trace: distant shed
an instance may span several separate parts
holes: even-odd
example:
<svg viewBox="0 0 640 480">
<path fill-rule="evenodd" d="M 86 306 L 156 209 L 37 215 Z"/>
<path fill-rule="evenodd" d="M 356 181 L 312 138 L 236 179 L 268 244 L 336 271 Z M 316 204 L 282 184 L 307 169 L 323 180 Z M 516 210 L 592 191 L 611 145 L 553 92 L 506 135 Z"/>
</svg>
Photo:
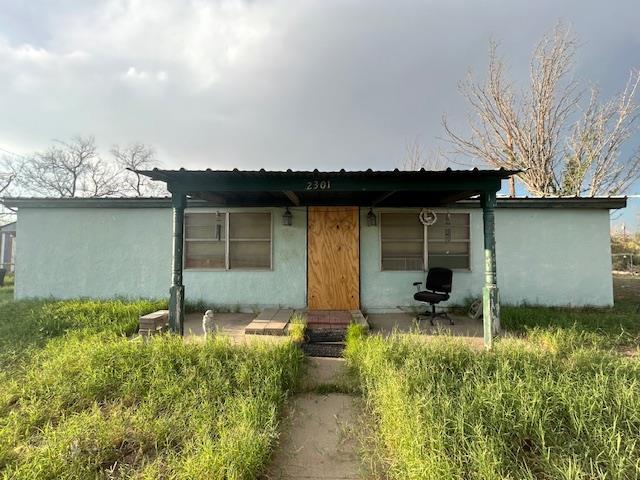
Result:
<svg viewBox="0 0 640 480">
<path fill-rule="evenodd" d="M 0 227 L 0 256 L 1 268 L 5 269 L 9 272 L 15 272 L 15 255 L 16 233 L 16 222 L 12 222 Z"/>
</svg>

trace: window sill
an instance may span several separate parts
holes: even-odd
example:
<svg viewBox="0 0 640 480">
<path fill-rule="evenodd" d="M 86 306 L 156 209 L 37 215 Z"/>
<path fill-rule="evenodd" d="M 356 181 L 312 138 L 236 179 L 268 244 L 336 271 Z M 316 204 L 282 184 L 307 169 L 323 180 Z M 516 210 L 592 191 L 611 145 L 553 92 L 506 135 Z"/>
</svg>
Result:
<svg viewBox="0 0 640 480">
<path fill-rule="evenodd" d="M 187 272 L 246 272 L 274 272 L 273 268 L 237 268 L 233 269 L 217 268 L 186 268 L 182 271 Z"/>
<path fill-rule="evenodd" d="M 429 271 L 427 270 L 384 270 L 382 269 L 378 271 L 384 273 L 413 273 L 411 274 L 420 273 L 425 274 Z M 450 269 L 454 272 L 463 273 L 473 273 L 473 269 L 457 268 Z"/>
</svg>

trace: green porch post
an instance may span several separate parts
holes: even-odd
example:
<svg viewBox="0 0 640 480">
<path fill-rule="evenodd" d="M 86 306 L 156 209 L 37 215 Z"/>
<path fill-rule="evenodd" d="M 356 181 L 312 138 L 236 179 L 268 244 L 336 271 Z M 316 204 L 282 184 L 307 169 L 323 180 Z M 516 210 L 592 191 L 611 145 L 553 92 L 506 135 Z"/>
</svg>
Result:
<svg viewBox="0 0 640 480">
<path fill-rule="evenodd" d="M 175 333 L 184 334 L 184 297 L 183 274 L 183 245 L 184 223 L 184 211 L 186 203 L 186 196 L 180 192 L 172 192 L 173 220 L 173 247 L 172 270 L 172 284 L 170 290 L 169 315 L 169 322 L 171 330 Z"/>
<path fill-rule="evenodd" d="M 492 346 L 494 336 L 498 334 L 500 330 L 500 312 L 499 293 L 497 283 L 495 241 L 495 221 L 496 191 L 488 191 L 481 194 L 481 203 L 483 211 L 484 240 L 485 262 L 485 280 L 483 290 L 483 312 L 484 342 L 485 348 L 490 349 Z"/>
</svg>

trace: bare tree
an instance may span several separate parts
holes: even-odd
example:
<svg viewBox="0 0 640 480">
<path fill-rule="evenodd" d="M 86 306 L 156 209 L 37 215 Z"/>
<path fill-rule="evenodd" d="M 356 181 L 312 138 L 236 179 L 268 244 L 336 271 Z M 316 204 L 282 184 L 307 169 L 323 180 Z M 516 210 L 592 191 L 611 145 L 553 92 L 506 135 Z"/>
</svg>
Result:
<svg viewBox="0 0 640 480">
<path fill-rule="evenodd" d="M 567 141 L 565 156 L 566 161 L 563 179 L 562 193 L 568 195 L 583 195 L 592 196 L 623 193 L 638 178 L 640 170 L 640 149 L 625 160 L 620 162 L 621 148 L 634 132 L 634 124 L 638 117 L 638 105 L 634 103 L 634 96 L 640 82 L 640 75 L 631 75 L 624 91 L 615 98 L 605 103 L 599 103 L 599 91 L 593 88 L 588 105 L 581 117 L 575 124 Z"/>
<path fill-rule="evenodd" d="M 67 142 L 57 141 L 55 145 L 44 152 L 38 153 L 27 159 L 19 177 L 20 184 L 27 190 L 42 195 L 61 197 L 91 196 L 98 197 L 118 195 L 122 190 L 118 173 L 115 169 L 101 158 L 98 153 L 94 137 L 86 137 L 78 136 Z"/>
<path fill-rule="evenodd" d="M 12 188 L 15 184 L 20 164 L 15 162 L 14 160 L 5 155 L 0 161 L 0 196 L 7 196 L 11 194 Z M 15 212 L 2 204 L 0 207 L 0 224 L 4 225 L 15 220 Z"/>
<path fill-rule="evenodd" d="M 125 193 L 137 196 L 141 196 L 159 194 L 162 189 L 158 184 L 143 176 L 136 172 L 137 170 L 148 169 L 152 168 L 158 164 L 156 157 L 155 151 L 152 147 L 139 143 L 134 143 L 124 147 L 114 146 L 111 151 L 115 159 L 117 165 L 124 170 L 123 177 L 123 182 Z"/>
<path fill-rule="evenodd" d="M 460 85 L 460 91 L 470 106 L 472 112 L 468 122 L 471 133 L 463 135 L 455 131 L 444 116 L 443 123 L 448 138 L 458 153 L 478 158 L 493 166 L 523 171 L 517 177 L 533 195 L 574 195 L 578 194 L 595 195 L 620 193 L 640 175 L 640 167 L 637 154 L 629 158 L 620 159 L 620 147 L 630 136 L 637 117 L 637 107 L 634 100 L 639 74 L 616 100 L 603 104 L 599 102 L 597 92 L 593 95 L 580 120 L 571 128 L 571 120 L 578 115 L 583 95 L 576 82 L 569 78 L 577 45 L 575 38 L 563 24 L 558 24 L 551 33 L 544 36 L 535 49 L 531 60 L 529 85 L 525 92 L 519 92 L 506 78 L 504 62 L 497 56 L 497 45 L 491 42 L 487 79 L 481 84 L 470 77 Z"/>
<path fill-rule="evenodd" d="M 13 167 L 10 162 L 3 158 L 0 174 L 0 196 L 5 194 L 9 189 L 15 182 L 17 175 L 17 171 Z"/>
<path fill-rule="evenodd" d="M 399 170 L 416 171 L 423 168 L 431 170 L 441 170 L 445 168 L 447 163 L 445 158 L 441 155 L 439 151 L 428 154 L 426 153 L 424 148 L 417 137 L 413 142 L 407 145 L 406 150 L 406 154 L 399 166 Z"/>
</svg>

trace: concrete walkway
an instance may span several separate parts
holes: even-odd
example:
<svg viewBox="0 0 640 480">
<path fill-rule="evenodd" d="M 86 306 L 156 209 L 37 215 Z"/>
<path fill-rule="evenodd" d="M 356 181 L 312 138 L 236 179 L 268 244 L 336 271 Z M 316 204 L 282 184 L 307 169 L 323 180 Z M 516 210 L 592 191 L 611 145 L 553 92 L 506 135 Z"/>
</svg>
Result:
<svg viewBox="0 0 640 480">
<path fill-rule="evenodd" d="M 302 390 L 308 391 L 294 397 L 287 408 L 282 427 L 283 433 L 267 473 L 263 478 L 268 479 L 342 480 L 362 478 L 355 434 L 357 411 L 354 396 L 342 393 L 315 393 L 324 390 L 345 390 L 345 363 L 343 359 L 311 357 Z"/>
</svg>

